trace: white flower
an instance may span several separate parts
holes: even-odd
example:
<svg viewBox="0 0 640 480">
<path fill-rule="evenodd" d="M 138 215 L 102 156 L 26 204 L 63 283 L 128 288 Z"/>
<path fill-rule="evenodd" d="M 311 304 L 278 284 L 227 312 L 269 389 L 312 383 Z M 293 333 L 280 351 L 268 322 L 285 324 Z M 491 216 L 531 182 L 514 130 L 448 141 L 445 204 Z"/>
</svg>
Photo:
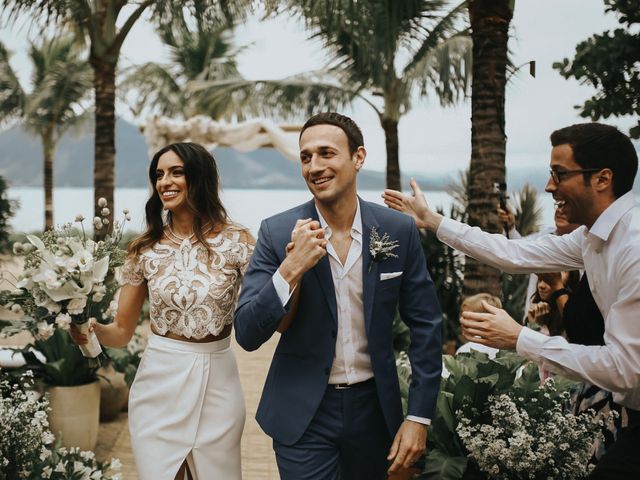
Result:
<svg viewBox="0 0 640 480">
<path fill-rule="evenodd" d="M 86 461 L 93 460 L 95 457 L 95 453 L 92 451 L 81 451 L 80 453 L 80 457 Z"/>
<path fill-rule="evenodd" d="M 52 474 L 52 470 L 50 466 L 45 466 L 47 467 L 44 467 L 41 473 L 42 478 L 44 479 L 48 479 L 50 478 Z"/>
<path fill-rule="evenodd" d="M 100 302 L 104 297 L 106 293 L 106 286 L 103 284 L 98 284 L 94 286 L 92 299 L 96 302 Z"/>
<path fill-rule="evenodd" d="M 66 471 L 66 463 L 68 462 L 64 461 L 64 464 L 62 460 L 60 461 L 59 461 L 54 470 L 54 472 L 65 473 Z"/>
<path fill-rule="evenodd" d="M 371 270 L 373 263 L 383 261 L 389 258 L 397 258 L 398 256 L 391 252 L 399 246 L 399 242 L 396 240 L 391 240 L 388 233 L 384 233 L 382 237 L 380 237 L 375 227 L 371 227 L 369 251 L 371 256 L 371 262 L 369 266 L 369 271 Z"/>
<path fill-rule="evenodd" d="M 131 221 L 131 215 L 127 214 L 125 216 L 125 220 L 127 221 Z"/>
<path fill-rule="evenodd" d="M 20 255 L 24 253 L 24 248 L 23 244 L 19 242 L 15 242 L 13 245 L 13 251 L 14 255 Z"/>
<path fill-rule="evenodd" d="M 98 200 L 98 206 L 102 208 L 106 207 L 107 205 L 107 201 L 104 197 L 100 197 Z"/>
<path fill-rule="evenodd" d="M 96 470 L 90 477 L 91 480 L 99 480 L 103 478 L 102 472 L 100 470 Z"/>
<path fill-rule="evenodd" d="M 75 217 L 75 222 L 83 222 L 85 219 L 85 217 L 81 214 L 77 214 Z"/>
<path fill-rule="evenodd" d="M 110 462 L 110 468 L 114 470 L 119 470 L 122 466 L 120 459 L 116 458 L 112 458 Z"/>
<path fill-rule="evenodd" d="M 42 321 L 37 324 L 37 332 L 36 336 L 41 340 L 45 340 L 49 338 L 53 335 L 54 331 L 54 327 L 45 321 Z"/>
<path fill-rule="evenodd" d="M 43 432 L 42 437 L 42 443 L 46 445 L 50 444 L 55 441 L 55 437 L 49 430 Z"/>
<path fill-rule="evenodd" d="M 94 257 L 89 251 L 85 250 L 80 250 L 72 257 L 76 262 L 81 273 L 82 272 L 86 272 L 90 271 L 93 267 L 94 263 Z"/>
<path fill-rule="evenodd" d="M 130 213 L 129 209 L 125 208 L 123 210 L 123 214 L 127 215 L 128 214 Z"/>
<path fill-rule="evenodd" d="M 68 330 L 70 326 L 72 320 L 70 315 L 66 313 L 61 313 L 57 315 L 55 322 L 58 327 L 59 328 L 63 330 Z"/>
<path fill-rule="evenodd" d="M 103 217 L 102 222 L 104 225 L 108 225 L 110 223 L 108 219 L 109 218 L 104 218 Z"/>
<path fill-rule="evenodd" d="M 110 210 L 106 207 L 101 210 L 101 215 L 104 216 L 108 216 L 110 214 Z"/>
<path fill-rule="evenodd" d="M 13 304 L 11 307 L 11 312 L 15 313 L 13 314 L 23 315 L 24 313 L 23 309 L 22 308 L 19 304 Z"/>
<path fill-rule="evenodd" d="M 69 314 L 74 315 L 79 315 L 83 313 L 85 307 L 87 302 L 87 298 L 74 298 L 69 301 L 67 306 L 67 310 Z"/>
</svg>

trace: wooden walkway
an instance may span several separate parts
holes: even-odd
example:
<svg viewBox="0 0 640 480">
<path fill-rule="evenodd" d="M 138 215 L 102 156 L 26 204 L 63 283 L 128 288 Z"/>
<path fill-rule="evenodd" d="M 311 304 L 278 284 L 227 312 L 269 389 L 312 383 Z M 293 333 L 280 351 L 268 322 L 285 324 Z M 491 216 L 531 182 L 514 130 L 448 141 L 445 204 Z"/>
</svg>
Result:
<svg viewBox="0 0 640 480">
<path fill-rule="evenodd" d="M 255 413 L 266 375 L 277 340 L 277 335 L 255 352 L 245 352 L 234 342 L 233 347 L 237 358 L 241 381 L 244 390 L 247 413 L 246 422 L 242 440 L 242 454 L 243 480 L 279 480 L 273 452 L 271 439 L 264 434 L 255 420 Z M 138 480 L 132 456 L 126 413 L 122 413 L 116 421 L 101 424 L 96 452 L 97 457 L 101 459 L 119 458 L 122 463 L 122 470 L 123 480 Z"/>
</svg>

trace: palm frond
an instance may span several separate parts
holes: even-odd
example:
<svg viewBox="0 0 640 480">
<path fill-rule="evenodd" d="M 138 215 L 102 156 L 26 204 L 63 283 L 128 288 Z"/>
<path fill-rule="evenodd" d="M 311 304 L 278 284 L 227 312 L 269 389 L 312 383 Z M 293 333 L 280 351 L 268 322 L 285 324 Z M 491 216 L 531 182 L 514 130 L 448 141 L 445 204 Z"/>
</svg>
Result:
<svg viewBox="0 0 640 480">
<path fill-rule="evenodd" d="M 442 106 L 449 106 L 465 96 L 470 88 L 472 72 L 472 41 L 466 30 L 444 40 L 433 48 L 414 65 L 412 72 L 406 72 L 407 78 L 415 79 L 422 96 L 426 95 L 430 87 L 434 88 L 437 97 Z"/>
<path fill-rule="evenodd" d="M 195 81 L 190 84 L 190 89 L 197 94 L 207 109 L 216 112 L 225 111 L 227 115 L 232 112 L 242 112 L 246 115 L 263 116 L 275 116 L 288 119 L 297 119 L 311 115 L 320 111 L 341 109 L 352 103 L 360 95 L 358 90 L 346 88 L 338 83 L 329 81 L 321 76 L 313 74 L 298 75 L 279 80 L 262 80 L 230 79 L 211 82 Z"/>
<path fill-rule="evenodd" d="M 128 96 L 127 103 L 135 116 L 141 115 L 145 109 L 166 116 L 185 116 L 184 86 L 178 83 L 179 74 L 169 65 L 164 65 L 151 62 L 134 67 L 125 72 L 124 76 L 118 86 L 119 93 L 124 97 L 131 93 L 136 97 Z"/>
<path fill-rule="evenodd" d="M 26 99 L 24 91 L 15 72 L 10 64 L 10 53 L 0 41 L 0 124 L 4 123 L 10 119 L 21 115 L 23 111 Z"/>
</svg>

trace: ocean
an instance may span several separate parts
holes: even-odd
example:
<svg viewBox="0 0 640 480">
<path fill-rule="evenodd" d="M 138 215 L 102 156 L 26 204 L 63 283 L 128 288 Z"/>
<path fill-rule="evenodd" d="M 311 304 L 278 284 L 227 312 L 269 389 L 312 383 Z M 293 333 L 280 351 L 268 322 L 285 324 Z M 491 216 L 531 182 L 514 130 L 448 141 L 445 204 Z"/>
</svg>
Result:
<svg viewBox="0 0 640 480">
<path fill-rule="evenodd" d="M 222 200 L 232 220 L 249 228 L 256 235 L 260 224 L 261 220 L 311 199 L 310 193 L 305 190 L 228 189 L 222 192 Z M 44 221 L 44 193 L 42 188 L 34 187 L 15 187 L 8 190 L 8 197 L 19 201 L 20 205 L 15 215 L 10 221 L 13 230 L 19 232 L 42 230 Z M 55 188 L 54 193 L 54 223 L 60 224 L 73 220 L 77 214 L 83 214 L 88 220 L 84 222 L 86 227 L 91 228 L 91 219 L 93 215 L 93 190 L 89 188 Z M 123 220 L 123 208 L 129 209 L 132 219 L 126 226 L 125 230 L 141 231 L 144 227 L 144 206 L 148 197 L 148 190 L 143 188 L 120 188 L 115 190 L 115 220 Z M 452 202 L 451 197 L 445 192 L 424 192 L 428 202 L 434 207 L 443 207 L 446 214 Z M 550 195 L 542 193 L 540 197 L 543 209 L 542 226 L 551 225 L 553 221 L 553 204 Z M 365 200 L 383 204 L 380 191 L 359 191 L 359 195 Z"/>
</svg>

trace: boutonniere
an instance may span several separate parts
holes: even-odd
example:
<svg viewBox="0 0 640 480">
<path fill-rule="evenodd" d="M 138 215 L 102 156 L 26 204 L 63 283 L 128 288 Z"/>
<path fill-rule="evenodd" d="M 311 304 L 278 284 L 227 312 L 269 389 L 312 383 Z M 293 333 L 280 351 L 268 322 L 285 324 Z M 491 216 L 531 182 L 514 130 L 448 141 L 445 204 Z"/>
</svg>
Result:
<svg viewBox="0 0 640 480">
<path fill-rule="evenodd" d="M 390 258 L 397 258 L 398 256 L 391 252 L 399 246 L 399 242 L 396 240 L 391 240 L 388 233 L 384 233 L 382 237 L 380 237 L 375 227 L 372 227 L 370 235 L 370 242 L 369 249 L 371 257 L 371 262 L 368 270 L 370 273 L 374 261 L 375 262 L 380 262 Z"/>
</svg>

